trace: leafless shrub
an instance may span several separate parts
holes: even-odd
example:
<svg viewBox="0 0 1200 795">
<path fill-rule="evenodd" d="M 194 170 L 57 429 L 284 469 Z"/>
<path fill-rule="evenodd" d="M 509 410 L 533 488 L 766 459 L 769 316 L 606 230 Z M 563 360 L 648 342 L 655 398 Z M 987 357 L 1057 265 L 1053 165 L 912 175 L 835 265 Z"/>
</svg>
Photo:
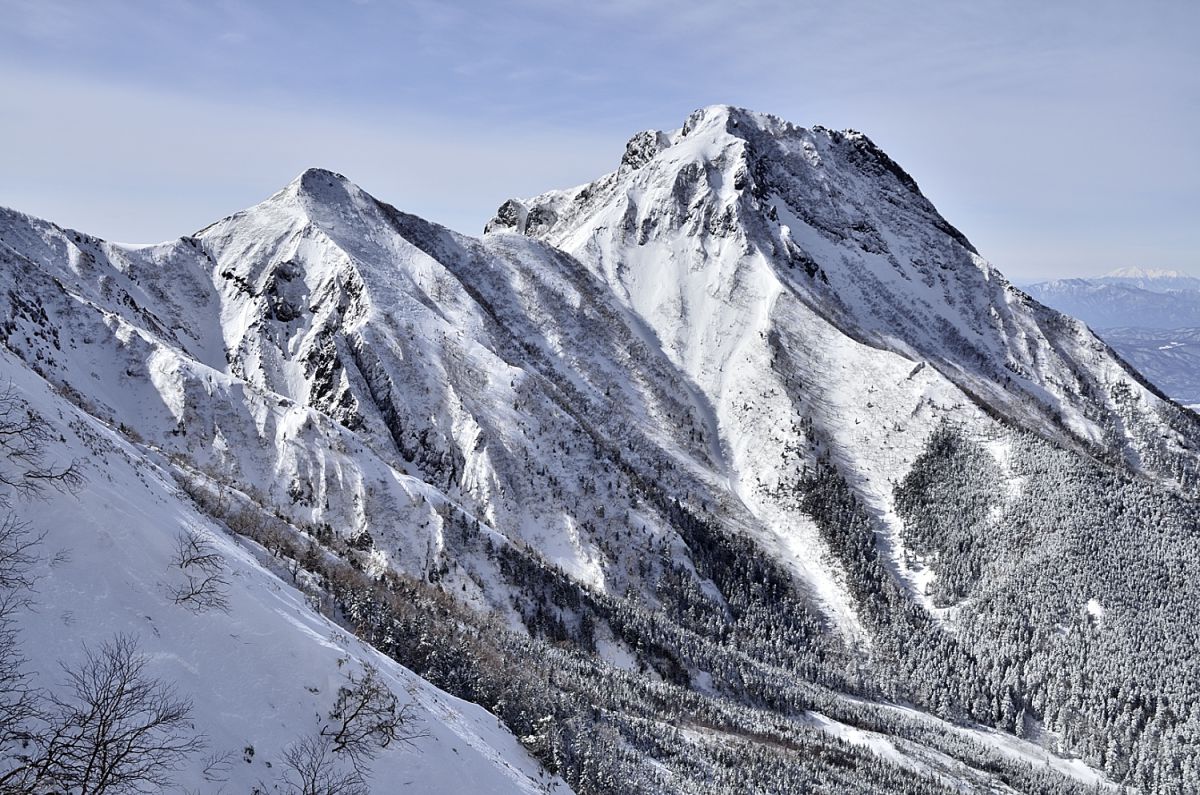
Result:
<svg viewBox="0 0 1200 795">
<path fill-rule="evenodd" d="M 18 791 L 43 792 L 82 792 L 96 795 L 160 791 L 170 784 L 171 775 L 188 756 L 204 747 L 191 725 L 191 701 L 178 696 L 171 686 L 147 674 L 147 658 L 139 652 L 136 641 L 131 636 L 118 636 L 94 650 L 86 648 L 83 662 L 76 667 L 63 666 L 67 694 L 48 694 L 41 729 L 28 738 L 32 750 L 23 769 L 12 778 L 19 783 Z"/>
<path fill-rule="evenodd" d="M 361 674 L 348 673 L 329 715 L 329 721 L 315 734 L 303 736 L 284 751 L 285 770 L 280 785 L 288 795 L 361 795 L 369 791 L 370 762 L 378 756 L 379 750 L 397 742 L 409 744 L 426 734 L 418 730 L 412 704 L 401 706 L 374 667 L 366 665 Z"/>
<path fill-rule="evenodd" d="M 27 524 L 19 520 L 12 513 L 5 513 L 0 519 L 0 591 L 27 594 L 32 590 L 35 579 L 32 574 L 32 570 L 38 559 L 35 549 L 44 539 L 44 533 L 33 533 Z"/>
<path fill-rule="evenodd" d="M 0 487 L 0 506 L 11 506 L 11 496 L 27 498 L 43 496 L 47 487 L 71 491 L 78 489 L 84 483 L 77 461 L 65 466 L 56 466 L 47 461 L 47 445 L 53 438 L 51 426 L 21 398 L 10 384 L 0 391 Z"/>
<path fill-rule="evenodd" d="M 0 517 L 0 792 L 7 792 L 10 784 L 23 775 L 19 771 L 25 766 L 31 726 L 42 715 L 42 693 L 31 684 L 31 676 L 25 669 L 26 658 L 21 654 L 15 617 L 18 612 L 28 606 L 35 579 L 32 570 L 38 559 L 35 550 L 43 536 L 32 532 L 26 524 L 19 521 L 9 512 Z"/>
<path fill-rule="evenodd" d="M 205 758 L 201 774 L 205 781 L 211 783 L 223 783 L 228 781 L 233 765 L 235 754 L 231 751 L 218 754 L 212 754 Z"/>
<path fill-rule="evenodd" d="M 225 565 L 222 556 L 205 536 L 194 530 L 189 530 L 176 537 L 176 551 L 172 559 L 172 565 L 182 570 L 184 582 L 168 586 L 168 592 L 175 604 L 182 605 L 196 612 L 203 612 L 214 609 L 229 612 L 228 587 L 229 583 L 225 576 Z"/>
<path fill-rule="evenodd" d="M 284 753 L 284 762 L 287 768 L 282 779 L 288 795 L 367 795 L 369 791 L 365 775 L 352 765 L 347 766 L 335 754 L 331 738 L 317 734 L 303 737 L 287 748 Z"/>
<path fill-rule="evenodd" d="M 228 514 L 230 503 L 228 495 L 216 488 L 209 488 L 199 477 L 192 477 L 179 473 L 176 477 L 176 481 L 183 491 L 196 505 L 202 513 L 218 518 L 222 518 Z"/>
<path fill-rule="evenodd" d="M 224 567 L 221 555 L 215 549 L 212 543 L 200 533 L 194 530 L 189 530 L 176 537 L 176 552 L 172 563 L 182 569 L 186 569 L 194 567 L 207 571 L 212 570 L 219 570 Z"/>
<path fill-rule="evenodd" d="M 412 702 L 400 706 L 397 698 L 382 680 L 376 668 L 366 664 L 361 675 L 347 672 L 347 682 L 339 690 L 335 704 L 329 715 L 330 722 L 321 729 L 321 735 L 330 739 L 332 752 L 346 755 L 358 769 L 365 769 L 368 763 L 377 756 L 379 750 L 394 742 L 409 743 L 426 735 L 416 727 L 416 719 Z"/>
<path fill-rule="evenodd" d="M 7 509 L 0 516 L 0 744 L 28 715 L 32 693 L 23 670 L 24 660 L 20 654 L 15 622 L 16 614 L 29 606 L 36 578 L 32 572 L 39 559 L 35 551 L 46 535 L 35 532 Z M 76 465 L 57 468 L 46 463 L 46 447 L 52 438 L 50 425 L 27 405 L 9 385 L 0 391 L 0 508 L 10 508 L 13 496 L 26 498 L 41 496 L 47 487 L 71 490 L 78 488 L 83 482 Z"/>
<path fill-rule="evenodd" d="M 47 447 L 53 440 L 51 426 L 17 395 L 11 384 L 0 390 L 0 509 L 4 509 L 0 516 L 0 792 L 21 791 L 20 784 L 30 776 L 28 767 L 37 750 L 33 733 L 46 715 L 45 693 L 32 685 L 31 675 L 25 668 L 26 660 L 21 652 L 16 617 L 19 612 L 29 607 L 37 580 L 34 570 L 40 559 L 36 550 L 46 535 L 34 531 L 9 510 L 14 498 L 30 498 L 43 496 L 47 487 L 70 491 L 81 486 L 83 481 L 76 463 L 60 468 L 47 462 Z"/>
</svg>

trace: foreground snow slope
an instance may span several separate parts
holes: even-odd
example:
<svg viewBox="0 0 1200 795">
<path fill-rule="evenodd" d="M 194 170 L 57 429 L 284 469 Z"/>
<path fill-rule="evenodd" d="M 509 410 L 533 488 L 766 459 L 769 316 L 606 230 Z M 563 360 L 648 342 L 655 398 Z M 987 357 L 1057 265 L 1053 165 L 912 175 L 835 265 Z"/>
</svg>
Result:
<svg viewBox="0 0 1200 795">
<path fill-rule="evenodd" d="M 272 784 L 283 770 L 282 750 L 304 735 L 318 730 L 349 670 L 359 672 L 365 663 L 378 667 L 388 687 L 404 701 L 416 702 L 417 729 L 429 733 L 410 748 L 392 746 L 375 763 L 373 780 L 378 791 L 531 793 L 547 791 L 548 781 L 520 745 L 484 711 L 441 692 L 314 612 L 302 595 L 260 565 L 253 551 L 196 511 L 168 473 L 145 449 L 133 446 L 108 427 L 76 409 L 5 352 L 0 352 L 0 378 L 12 383 L 15 393 L 46 418 L 62 439 L 48 452 L 57 462 L 78 461 L 87 482 L 76 495 L 52 493 L 45 502 L 17 503 L 16 512 L 37 532 L 44 532 L 34 610 L 20 618 L 20 643 L 40 686 L 57 687 L 64 677 L 58 663 L 77 664 L 86 645 L 94 649 L 117 634 L 133 635 L 150 661 L 149 673 L 172 684 L 194 703 L 192 718 L 207 747 L 175 776 L 179 784 L 208 791 L 247 792 L 260 783 Z M 179 571 L 170 565 L 177 534 L 193 529 L 212 541 L 228 567 L 230 610 L 196 614 L 172 602 L 166 592 Z M 206 779 L 203 770 L 213 756 L 226 758 Z"/>
</svg>

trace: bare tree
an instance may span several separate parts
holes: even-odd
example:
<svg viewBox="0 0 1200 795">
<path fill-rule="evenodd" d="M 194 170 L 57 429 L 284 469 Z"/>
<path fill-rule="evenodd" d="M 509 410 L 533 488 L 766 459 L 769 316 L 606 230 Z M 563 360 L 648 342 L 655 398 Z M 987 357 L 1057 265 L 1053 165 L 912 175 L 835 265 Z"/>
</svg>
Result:
<svg viewBox="0 0 1200 795">
<path fill-rule="evenodd" d="M 347 683 L 339 688 L 337 699 L 329 716 L 330 722 L 320 730 L 321 736 L 329 738 L 332 752 L 346 755 L 358 769 L 365 770 L 369 761 L 377 756 L 379 749 L 386 748 L 393 742 L 410 743 L 426 734 L 416 727 L 416 718 L 412 701 L 401 706 L 396 697 L 382 680 L 377 669 L 367 663 L 361 675 L 347 673 Z"/>
<path fill-rule="evenodd" d="M 410 743 L 426 734 L 417 729 L 412 703 L 401 706 L 374 667 L 366 665 L 359 676 L 348 672 L 346 683 L 340 689 L 328 722 L 315 734 L 303 736 L 284 751 L 285 772 L 280 783 L 289 795 L 363 795 L 368 792 L 369 765 L 379 751 L 395 742 Z"/>
<path fill-rule="evenodd" d="M 35 549 L 41 538 L 9 512 L 0 517 L 0 792 L 4 792 L 25 775 L 21 772 L 28 763 L 32 729 L 36 720 L 42 715 L 42 693 L 31 684 L 31 675 L 25 668 L 26 660 L 20 651 L 16 614 L 28 606 L 34 583 L 33 567 L 38 560 Z"/>
<path fill-rule="evenodd" d="M 227 613 L 229 606 L 224 560 L 211 541 L 197 531 L 190 529 L 176 537 L 176 552 L 172 559 L 172 565 L 183 571 L 184 583 L 168 585 L 168 593 L 175 603 L 187 607 L 195 612 L 203 612 L 214 608 Z"/>
<path fill-rule="evenodd" d="M 344 765 L 333 750 L 333 743 L 329 737 L 317 734 L 305 736 L 288 747 L 284 753 L 284 761 L 287 768 L 282 778 L 288 795 L 367 795 L 369 790 L 364 773 L 355 767 Z"/>
<path fill-rule="evenodd" d="M 172 563 L 182 569 L 194 567 L 206 570 L 220 569 L 223 565 L 221 555 L 207 538 L 197 531 L 190 529 L 176 537 L 176 551 Z"/>
<path fill-rule="evenodd" d="M 10 510 L 13 499 L 43 496 L 47 487 L 73 491 L 83 483 L 76 463 L 60 468 L 47 462 L 47 446 L 53 439 L 50 425 L 20 398 L 10 384 L 0 391 L 0 509 L 4 509 L 0 516 L 0 792 L 14 789 L 23 778 L 34 748 L 32 733 L 37 723 L 44 715 L 43 693 L 32 685 L 30 673 L 25 669 L 26 660 L 21 652 L 16 616 L 29 606 L 36 580 L 34 569 L 39 560 L 37 550 L 45 534 L 35 532 Z"/>
<path fill-rule="evenodd" d="M 147 658 L 139 652 L 135 639 L 122 635 L 102 644 L 97 651 L 85 648 L 85 659 L 78 667 L 63 666 L 70 696 L 49 695 L 45 729 L 37 735 L 38 754 L 32 768 L 33 791 L 56 789 L 91 794 L 162 791 L 169 783 L 171 775 L 188 756 L 204 747 L 202 739 L 196 735 L 191 723 L 191 701 L 178 696 L 173 687 L 147 674 Z"/>
<path fill-rule="evenodd" d="M 0 505 L 10 506 L 12 495 L 28 498 L 43 495 L 47 487 L 70 490 L 77 489 L 84 482 L 76 461 L 66 466 L 56 466 L 47 462 L 46 446 L 53 438 L 51 426 L 21 398 L 10 384 L 0 390 L 0 487 Z"/>
<path fill-rule="evenodd" d="M 204 759 L 201 774 L 205 781 L 211 783 L 224 783 L 228 781 L 233 767 L 234 752 L 228 751 L 221 753 L 211 754 Z"/>
</svg>

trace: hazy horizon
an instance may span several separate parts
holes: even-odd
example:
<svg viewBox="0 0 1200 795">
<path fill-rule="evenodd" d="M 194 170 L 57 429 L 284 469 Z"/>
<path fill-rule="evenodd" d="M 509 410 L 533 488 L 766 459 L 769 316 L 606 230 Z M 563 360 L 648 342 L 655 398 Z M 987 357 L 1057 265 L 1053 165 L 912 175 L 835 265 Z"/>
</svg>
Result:
<svg viewBox="0 0 1200 795">
<path fill-rule="evenodd" d="M 1191 41 L 1200 7 L 1178 2 L 1144 3 L 1135 8 L 1114 3 L 928 3 L 904 9 L 879 1 L 804 7 L 765 0 L 738 6 L 623 0 L 570 10 L 542 0 L 497 4 L 330 2 L 319 5 L 175 0 L 149 15 L 138 4 L 0 0 L 7 24 L 0 32 L 0 144 L 7 160 L 0 203 L 113 240 L 147 242 L 177 237 L 261 200 L 309 166 L 330 167 L 397 207 L 475 236 L 502 200 L 585 183 L 615 168 L 627 139 L 640 129 L 674 129 L 696 107 L 728 102 L 803 124 L 863 130 L 913 175 L 939 210 L 1013 280 L 1095 275 L 1128 265 L 1199 272 L 1200 155 L 1187 143 L 1200 118 L 1200 49 Z"/>
</svg>

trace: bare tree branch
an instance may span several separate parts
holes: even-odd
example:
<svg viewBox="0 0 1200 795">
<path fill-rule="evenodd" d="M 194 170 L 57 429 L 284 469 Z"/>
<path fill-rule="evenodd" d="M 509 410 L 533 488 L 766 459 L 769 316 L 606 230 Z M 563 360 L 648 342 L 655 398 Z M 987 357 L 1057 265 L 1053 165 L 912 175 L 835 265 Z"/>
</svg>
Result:
<svg viewBox="0 0 1200 795">
<path fill-rule="evenodd" d="M 77 667 L 63 666 L 70 697 L 51 695 L 47 729 L 36 738 L 40 753 L 34 766 L 34 789 L 61 788 L 93 794 L 162 791 L 170 782 L 171 773 L 189 756 L 204 747 L 202 739 L 196 735 L 190 721 L 192 702 L 178 696 L 171 686 L 146 674 L 147 658 L 139 652 L 135 639 L 122 635 L 102 644 L 96 651 L 85 647 L 85 660 Z"/>
<path fill-rule="evenodd" d="M 17 785 L 26 778 L 25 770 L 30 762 L 31 732 L 43 716 L 43 693 L 31 684 L 31 674 L 25 670 L 26 658 L 21 654 L 15 617 L 18 612 L 28 607 L 35 581 L 32 570 L 38 559 L 35 549 L 44 535 L 33 533 L 27 524 L 19 521 L 9 512 L 0 519 L 0 792 L 19 791 Z"/>
<path fill-rule="evenodd" d="M 288 768 L 282 779 L 289 795 L 367 795 L 369 789 L 363 773 L 353 767 L 348 768 L 340 764 L 329 737 L 318 735 L 308 735 L 289 746 L 284 753 L 284 761 Z"/>
<path fill-rule="evenodd" d="M 347 673 L 347 684 L 339 688 L 338 696 L 330 715 L 330 723 L 321 729 L 321 735 L 330 739 L 332 753 L 343 753 L 351 759 L 357 769 L 365 770 L 369 762 L 377 756 L 379 750 L 394 742 L 409 743 L 427 735 L 416 727 L 416 717 L 412 702 L 400 706 L 397 698 L 382 680 L 377 669 L 368 664 L 361 675 Z"/>
<path fill-rule="evenodd" d="M 84 482 L 78 463 L 74 461 L 65 467 L 57 466 L 47 462 L 46 447 L 53 440 L 52 427 L 18 395 L 10 383 L 0 393 L 0 487 L 0 506 L 10 505 L 12 496 L 32 498 L 43 496 L 47 487 L 68 491 L 76 491 Z"/>
<path fill-rule="evenodd" d="M 210 541 L 199 532 L 190 529 L 176 537 L 176 552 L 171 564 L 183 569 L 194 567 L 207 571 L 220 570 L 223 566 L 222 557 Z"/>
<path fill-rule="evenodd" d="M 176 538 L 176 551 L 171 564 L 183 571 L 184 583 L 167 586 L 168 594 L 176 604 L 182 605 L 196 612 L 202 612 L 213 609 L 228 613 L 229 603 L 224 560 L 211 541 L 195 530 L 187 530 Z"/>
</svg>

